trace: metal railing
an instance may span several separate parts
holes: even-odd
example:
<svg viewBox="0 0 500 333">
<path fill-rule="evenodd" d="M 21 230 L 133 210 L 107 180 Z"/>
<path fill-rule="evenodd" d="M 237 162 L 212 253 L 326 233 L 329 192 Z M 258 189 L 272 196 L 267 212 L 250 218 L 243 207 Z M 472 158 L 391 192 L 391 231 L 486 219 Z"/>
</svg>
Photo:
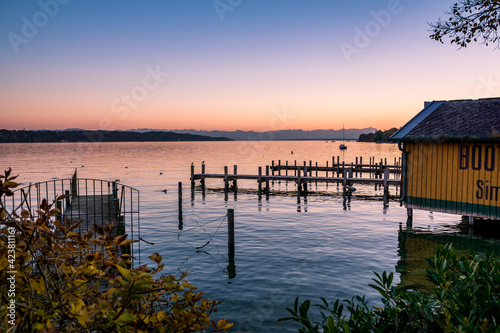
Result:
<svg viewBox="0 0 500 333">
<path fill-rule="evenodd" d="M 35 220 L 38 216 L 38 210 L 43 200 L 47 200 L 49 204 L 54 202 L 59 195 L 67 195 L 64 199 L 57 201 L 53 207 L 58 209 L 62 212 L 57 216 L 64 225 L 66 218 L 71 221 L 82 220 L 82 222 L 75 231 L 82 233 L 94 229 L 94 224 L 103 227 L 109 222 L 113 220 L 115 227 L 113 235 L 128 234 L 128 239 L 140 240 L 140 192 L 136 189 L 116 182 L 96 179 L 78 178 L 74 177 L 70 179 L 63 179 L 51 180 L 43 182 L 33 183 L 13 191 L 13 195 L 8 197 L 4 196 L 1 203 L 11 218 L 15 213 L 20 217 L 23 210 L 27 210 Z M 137 247 L 137 258 L 133 259 L 133 264 L 138 258 L 140 266 L 140 242 L 136 242 L 130 249 L 130 254 L 134 257 L 134 247 Z M 122 251 L 128 251 L 125 247 Z"/>
</svg>

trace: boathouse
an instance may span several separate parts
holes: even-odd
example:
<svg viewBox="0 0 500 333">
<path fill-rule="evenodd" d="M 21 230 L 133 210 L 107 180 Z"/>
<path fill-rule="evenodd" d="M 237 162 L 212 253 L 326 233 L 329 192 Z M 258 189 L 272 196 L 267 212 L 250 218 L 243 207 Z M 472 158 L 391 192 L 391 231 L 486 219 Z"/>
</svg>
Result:
<svg viewBox="0 0 500 333">
<path fill-rule="evenodd" d="M 500 220 L 500 98 L 487 98 L 489 99 L 440 101 L 426 102 L 423 110 L 390 137 L 397 142 L 403 156 L 403 169 L 402 200 L 408 209 L 410 219 L 412 208 L 458 214 L 468 217 L 473 221 L 474 217 L 488 218 Z"/>
</svg>

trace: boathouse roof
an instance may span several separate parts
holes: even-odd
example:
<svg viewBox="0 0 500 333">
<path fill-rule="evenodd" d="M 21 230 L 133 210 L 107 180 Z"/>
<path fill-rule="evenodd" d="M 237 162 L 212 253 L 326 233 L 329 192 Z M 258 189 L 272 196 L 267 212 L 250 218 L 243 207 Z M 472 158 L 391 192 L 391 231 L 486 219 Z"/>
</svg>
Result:
<svg viewBox="0 0 500 333">
<path fill-rule="evenodd" d="M 401 141 L 500 141 L 500 98 L 484 98 L 486 99 L 468 100 L 434 101 L 425 103 L 425 107 L 418 114 L 391 136 L 391 139 Z"/>
</svg>

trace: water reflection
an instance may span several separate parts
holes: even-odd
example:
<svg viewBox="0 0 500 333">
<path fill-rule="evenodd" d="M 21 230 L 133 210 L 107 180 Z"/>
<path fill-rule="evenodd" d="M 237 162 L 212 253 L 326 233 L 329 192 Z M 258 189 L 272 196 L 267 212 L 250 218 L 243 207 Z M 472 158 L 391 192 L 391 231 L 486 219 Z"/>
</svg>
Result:
<svg viewBox="0 0 500 333">
<path fill-rule="evenodd" d="M 399 287 L 431 292 L 433 289 L 433 284 L 427 280 L 426 271 L 428 267 L 425 258 L 430 258 L 434 256 L 434 252 L 437 246 L 451 243 L 455 249 L 466 254 L 471 250 L 475 252 L 492 253 L 500 256 L 500 222 L 488 220 L 484 220 L 476 222 L 473 227 L 465 223 L 467 219 L 463 218 L 461 223 L 457 225 L 449 225 L 448 229 L 434 230 L 430 228 L 403 228 L 401 224 L 398 234 L 399 252 L 400 259 L 397 264 L 396 270 L 401 276 Z"/>
</svg>

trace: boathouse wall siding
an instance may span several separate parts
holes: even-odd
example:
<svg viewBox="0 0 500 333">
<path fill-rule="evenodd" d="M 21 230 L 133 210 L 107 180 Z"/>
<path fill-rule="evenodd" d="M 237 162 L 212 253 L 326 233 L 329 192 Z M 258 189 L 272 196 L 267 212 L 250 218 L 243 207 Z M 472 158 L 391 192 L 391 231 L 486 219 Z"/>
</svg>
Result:
<svg viewBox="0 0 500 333">
<path fill-rule="evenodd" d="M 498 219 L 500 215 L 500 146 L 499 142 L 427 142 L 409 141 L 404 143 L 404 149 L 406 156 L 406 181 L 405 200 L 407 208 L 414 208 L 479 217 Z"/>
</svg>

